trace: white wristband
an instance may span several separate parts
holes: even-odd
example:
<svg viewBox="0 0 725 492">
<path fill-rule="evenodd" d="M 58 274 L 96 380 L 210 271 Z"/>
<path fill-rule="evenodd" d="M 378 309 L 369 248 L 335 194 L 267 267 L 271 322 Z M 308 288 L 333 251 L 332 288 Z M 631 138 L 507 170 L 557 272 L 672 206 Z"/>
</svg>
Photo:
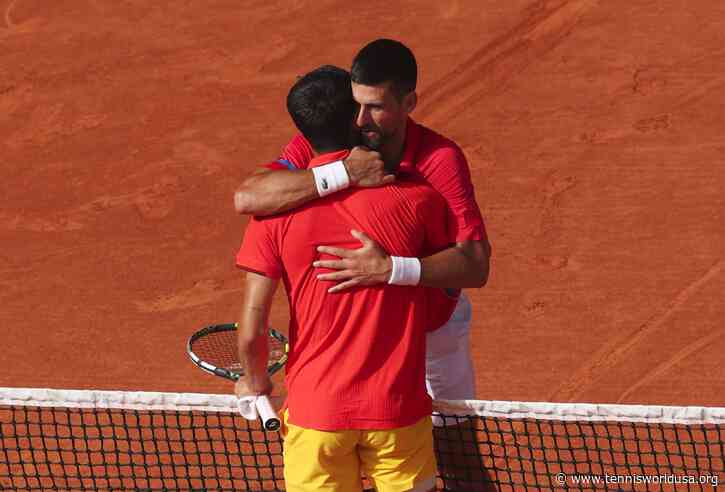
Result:
<svg viewBox="0 0 725 492">
<path fill-rule="evenodd" d="M 326 165 L 312 168 L 318 193 L 322 197 L 343 189 L 349 187 L 349 177 L 342 161 L 338 160 Z"/>
<path fill-rule="evenodd" d="M 392 272 L 388 284 L 393 285 L 418 285 L 421 274 L 421 264 L 419 258 L 409 257 L 405 257 L 391 256 L 392 264 Z"/>
</svg>

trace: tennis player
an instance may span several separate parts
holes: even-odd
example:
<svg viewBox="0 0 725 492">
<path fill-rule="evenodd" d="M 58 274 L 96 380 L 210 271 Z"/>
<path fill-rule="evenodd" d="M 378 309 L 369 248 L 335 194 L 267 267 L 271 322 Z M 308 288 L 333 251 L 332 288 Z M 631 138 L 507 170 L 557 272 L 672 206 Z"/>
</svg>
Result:
<svg viewBox="0 0 725 492">
<path fill-rule="evenodd" d="M 287 491 L 361 491 L 361 471 L 371 480 L 378 492 L 434 490 L 436 469 L 431 418 L 432 405 L 425 384 L 425 354 L 426 332 L 443 324 L 452 314 L 457 301 L 442 289 L 411 286 L 357 287 L 331 294 L 326 283 L 320 281 L 312 262 L 330 257 L 318 251 L 319 244 L 351 245 L 350 230 L 364 230 L 389 252 L 404 257 L 428 256 L 448 247 L 447 215 L 444 200 L 416 174 L 400 171 L 395 184 L 363 190 L 339 190 L 284 214 L 250 219 L 236 263 L 248 272 L 241 316 L 239 351 L 246 370 L 235 389 L 238 397 L 270 393 L 271 385 L 267 372 L 267 321 L 274 292 L 281 278 L 290 303 L 289 356 L 286 368 L 287 393 L 284 440 L 285 480 Z M 290 115 L 314 150 L 309 166 L 313 171 L 347 157 L 352 140 L 358 135 L 353 123 L 356 108 L 347 71 L 326 65 L 306 75 L 293 86 L 286 101 Z"/>
<path fill-rule="evenodd" d="M 467 162 L 460 148 L 453 142 L 412 120 L 409 115 L 416 107 L 417 63 L 412 52 L 399 41 L 380 39 L 367 44 L 356 56 L 352 65 L 352 91 L 359 105 L 355 123 L 365 147 L 356 147 L 345 157 L 331 163 L 310 169 L 313 148 L 303 135 L 296 135 L 284 149 L 279 159 L 261 168 L 246 180 L 235 194 L 235 208 L 239 213 L 265 216 L 292 209 L 337 192 L 386 185 L 396 178 L 386 170 L 395 167 L 419 175 L 443 196 L 447 207 L 450 247 L 427 257 L 397 257 L 385 251 L 380 244 L 361 232 L 351 233 L 363 246 L 349 251 L 339 247 L 324 247 L 320 250 L 337 257 L 317 262 L 315 266 L 337 270 L 320 275 L 321 280 L 341 282 L 330 290 L 334 292 L 361 285 L 415 285 L 452 288 L 482 287 L 488 280 L 490 249 L 484 224 L 474 194 Z M 475 399 L 475 378 L 470 353 L 471 304 L 463 292 L 452 317 L 437 330 L 428 334 L 426 371 L 428 391 L 436 399 Z M 438 459 L 443 477 L 456 474 L 456 453 L 449 450 Z M 460 456 L 477 454 L 460 450 Z"/>
<path fill-rule="evenodd" d="M 417 63 L 412 52 L 399 41 L 380 39 L 367 44 L 356 56 L 351 69 L 353 95 L 359 105 L 355 123 L 367 148 L 356 147 L 345 157 L 323 166 L 309 167 L 314 151 L 304 135 L 296 135 L 283 151 L 279 159 L 259 169 L 245 181 L 235 194 L 235 209 L 242 214 L 265 216 L 292 209 L 342 190 L 386 185 L 396 178 L 385 169 L 394 168 L 419 175 L 444 197 L 448 218 L 449 248 L 427 257 L 401 257 L 389 254 L 378 243 L 362 232 L 352 232 L 353 237 L 363 245 L 357 249 L 322 246 L 321 251 L 338 257 L 317 262 L 314 266 L 336 270 L 321 275 L 320 280 L 341 282 L 330 290 L 337 293 L 354 286 L 383 284 L 454 288 L 482 287 L 488 280 L 490 249 L 484 224 L 475 197 L 465 156 L 454 142 L 413 121 L 409 116 L 416 105 Z M 450 321 L 431 334 L 428 346 L 427 383 L 432 397 L 442 399 L 471 399 L 475 397 L 475 382 L 469 340 L 471 305 L 465 294 L 461 294 L 458 305 Z"/>
</svg>

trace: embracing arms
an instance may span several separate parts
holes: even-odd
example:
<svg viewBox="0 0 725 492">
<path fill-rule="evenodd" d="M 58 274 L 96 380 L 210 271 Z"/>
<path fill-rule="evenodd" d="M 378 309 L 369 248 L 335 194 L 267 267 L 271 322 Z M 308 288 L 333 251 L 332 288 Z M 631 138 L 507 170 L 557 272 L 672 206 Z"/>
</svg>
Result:
<svg viewBox="0 0 725 492">
<path fill-rule="evenodd" d="M 488 280 L 491 248 L 487 240 L 479 241 L 464 241 L 430 256 L 420 259 L 421 269 L 419 285 L 429 287 L 452 288 L 479 288 L 484 286 Z M 318 247 L 318 251 L 340 257 L 335 260 L 320 260 L 313 263 L 315 267 L 333 269 L 338 271 L 318 275 L 318 279 L 325 281 L 334 281 L 339 283 L 330 288 L 329 292 L 339 292 L 353 287 L 374 285 L 388 282 L 392 272 L 392 258 L 373 240 L 360 231 L 351 231 L 352 235 L 361 242 L 362 246 L 357 249 L 349 249 L 325 246 Z"/>
<path fill-rule="evenodd" d="M 458 242 L 452 247 L 430 256 L 421 259 L 421 272 L 420 285 L 429 287 L 458 288 L 481 288 L 487 283 L 489 274 L 491 249 L 487 240 Z"/>
<path fill-rule="evenodd" d="M 234 202 L 236 211 L 241 214 L 261 216 L 271 215 L 291 210 L 319 197 L 312 170 L 283 170 L 259 169 L 246 179 L 234 194 Z M 355 147 L 343 162 L 349 178 L 350 186 L 363 187 L 374 187 L 394 182 L 395 176 L 385 173 L 384 164 L 379 153 L 362 147 Z"/>
<path fill-rule="evenodd" d="M 264 169 L 247 178 L 235 193 L 235 209 L 241 214 L 270 215 L 290 210 L 319 197 L 313 174 L 311 170 L 278 170 Z M 491 250 L 484 232 L 483 239 L 468 240 L 465 235 L 452 246 L 435 254 L 420 259 L 420 285 L 432 287 L 459 288 L 476 288 L 484 286 L 488 280 Z M 318 276 L 321 280 L 337 282 L 330 290 L 334 292 L 357 286 L 385 283 L 391 279 L 392 259 L 377 243 L 361 232 L 353 231 L 352 235 L 362 243 L 362 247 L 354 250 L 320 246 L 320 251 L 335 255 L 340 259 L 314 263 L 316 267 L 323 267 L 338 270 Z M 444 175 L 450 176 L 438 190 L 444 197 L 452 197 L 448 205 L 465 204 L 463 208 L 480 217 L 473 193 L 467 164 L 461 151 L 445 153 L 439 165 L 451 167 Z M 379 153 L 357 146 L 344 161 L 351 186 L 365 187 L 380 186 L 393 181 L 395 177 L 385 174 L 384 166 Z"/>
</svg>

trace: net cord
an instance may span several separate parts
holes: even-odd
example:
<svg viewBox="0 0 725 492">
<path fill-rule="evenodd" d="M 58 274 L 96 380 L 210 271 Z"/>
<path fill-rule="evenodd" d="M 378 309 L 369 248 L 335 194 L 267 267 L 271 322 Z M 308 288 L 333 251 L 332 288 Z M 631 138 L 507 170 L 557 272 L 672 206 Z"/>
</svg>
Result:
<svg viewBox="0 0 725 492">
<path fill-rule="evenodd" d="M 615 421 L 696 425 L 701 424 L 725 424 L 725 407 L 667 406 L 571 403 L 464 400 L 457 401 L 437 400 L 433 402 L 434 412 L 443 415 L 476 416 L 515 419 L 529 419 L 602 422 Z M 27 406 L 81 408 L 110 408 L 115 409 L 226 412 L 237 412 L 238 407 L 237 398 L 230 394 L 140 392 L 0 387 L 0 406 Z M 283 401 L 283 397 L 272 397 L 272 404 L 278 408 Z"/>
</svg>

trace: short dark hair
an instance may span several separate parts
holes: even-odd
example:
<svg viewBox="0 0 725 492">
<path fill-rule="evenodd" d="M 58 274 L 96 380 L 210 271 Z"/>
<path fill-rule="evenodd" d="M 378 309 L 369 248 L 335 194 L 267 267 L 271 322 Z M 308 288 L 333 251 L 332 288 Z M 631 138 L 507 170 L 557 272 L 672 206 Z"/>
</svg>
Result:
<svg viewBox="0 0 725 492">
<path fill-rule="evenodd" d="M 351 72 L 352 81 L 359 84 L 368 85 L 377 85 L 390 82 L 399 99 L 415 90 L 417 82 L 417 62 L 411 50 L 399 41 L 388 39 L 379 39 L 369 43 L 358 52 L 353 61 Z"/>
<path fill-rule="evenodd" d="M 340 150 L 349 146 L 353 119 L 355 110 L 355 102 L 352 96 L 350 74 L 345 70 L 329 64 L 318 68 L 301 77 L 291 88 L 287 97 L 287 109 L 297 127 L 317 152 Z"/>
</svg>

